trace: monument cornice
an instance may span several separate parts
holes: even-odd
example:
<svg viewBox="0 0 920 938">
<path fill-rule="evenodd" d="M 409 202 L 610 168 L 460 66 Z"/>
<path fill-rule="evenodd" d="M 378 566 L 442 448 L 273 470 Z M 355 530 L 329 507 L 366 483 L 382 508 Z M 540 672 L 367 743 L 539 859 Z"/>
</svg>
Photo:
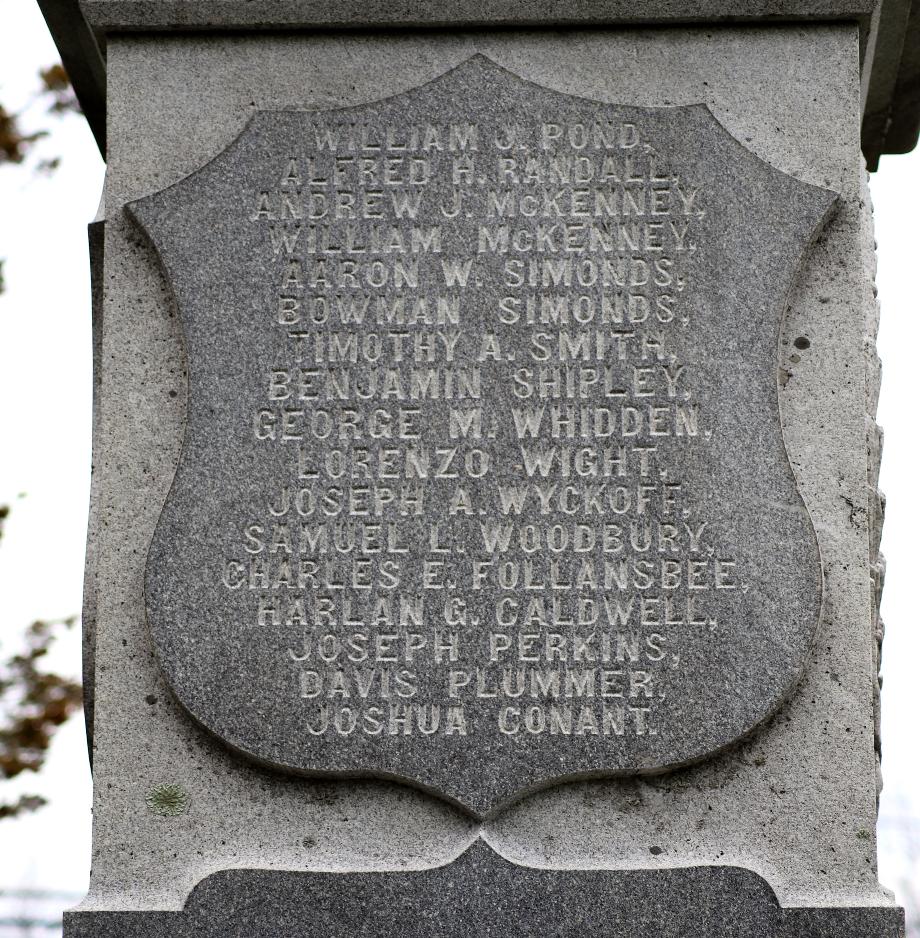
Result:
<svg viewBox="0 0 920 938">
<path fill-rule="evenodd" d="M 105 156 L 105 54 L 109 38 L 122 33 L 316 29 L 394 29 L 562 27 L 644 27 L 745 24 L 854 23 L 859 31 L 865 109 L 862 142 L 870 170 L 876 168 L 881 154 L 907 152 L 916 145 L 920 124 L 920 104 L 913 89 L 920 74 L 920 57 L 910 51 L 920 44 L 920 10 L 909 0 L 707 0 L 690 4 L 680 0 L 578 0 L 574 3 L 567 0 L 459 0 L 450 4 L 394 4 L 383 0 L 346 4 L 324 0 L 38 0 L 101 151 Z"/>
</svg>

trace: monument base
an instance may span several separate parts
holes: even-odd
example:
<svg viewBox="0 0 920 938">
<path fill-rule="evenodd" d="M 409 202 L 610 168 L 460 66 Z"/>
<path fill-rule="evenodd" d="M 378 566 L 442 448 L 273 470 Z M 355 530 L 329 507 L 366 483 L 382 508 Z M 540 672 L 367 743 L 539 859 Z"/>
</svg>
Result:
<svg viewBox="0 0 920 938">
<path fill-rule="evenodd" d="M 194 889 L 182 912 L 70 912 L 65 915 L 64 938 L 232 938 L 283 938 L 337 938 L 348 935 L 394 938 L 529 938 L 540 935 L 568 938 L 746 938 L 904 938 L 904 912 L 896 907 L 821 908 L 781 908 L 770 886 L 755 873 L 735 867 L 700 867 L 660 870 L 555 870 L 527 868 L 508 862 L 480 840 L 450 865 L 421 871 L 379 873 L 312 873 L 257 870 L 225 870 L 207 877 Z"/>
</svg>

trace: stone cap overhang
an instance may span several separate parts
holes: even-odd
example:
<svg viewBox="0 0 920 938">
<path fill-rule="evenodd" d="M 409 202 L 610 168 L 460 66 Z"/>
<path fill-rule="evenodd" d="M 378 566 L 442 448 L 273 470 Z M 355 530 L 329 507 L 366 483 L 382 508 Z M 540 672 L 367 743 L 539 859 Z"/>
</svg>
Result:
<svg viewBox="0 0 920 938">
<path fill-rule="evenodd" d="M 863 84 L 864 115 L 862 145 L 870 169 L 876 169 L 880 154 L 909 152 L 916 145 L 920 131 L 920 0 L 694 0 L 519 0 L 424 0 L 403 4 L 387 0 L 38 0 L 100 150 L 105 156 L 105 53 L 108 36 L 128 32 L 252 31 L 256 30 L 519 27 L 660 26 L 745 23 L 851 22 L 859 27 Z"/>
</svg>

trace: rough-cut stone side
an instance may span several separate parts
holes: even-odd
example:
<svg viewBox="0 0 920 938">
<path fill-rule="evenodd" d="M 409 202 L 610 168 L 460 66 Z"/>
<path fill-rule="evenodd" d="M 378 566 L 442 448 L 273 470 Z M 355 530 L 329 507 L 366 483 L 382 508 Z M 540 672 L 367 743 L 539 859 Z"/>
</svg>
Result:
<svg viewBox="0 0 920 938">
<path fill-rule="evenodd" d="M 881 380 L 881 364 L 876 348 L 880 312 L 875 284 L 876 268 L 876 243 L 874 239 L 873 213 L 867 173 L 863 181 L 861 196 L 864 238 L 863 249 L 863 262 L 867 291 L 872 290 L 866 298 L 866 387 L 867 468 L 869 539 L 869 569 L 872 593 L 872 614 L 871 625 L 873 637 L 874 673 L 878 676 L 873 689 L 873 703 L 877 773 L 877 790 L 880 795 L 882 786 L 881 763 L 880 700 L 881 680 L 880 671 L 884 626 L 879 612 L 885 576 L 885 560 L 880 548 L 885 511 L 885 498 L 879 487 L 879 476 L 884 434 L 876 419 Z"/>
<path fill-rule="evenodd" d="M 296 934 L 310 938 L 331 934 L 389 934 L 412 938 L 436 934 L 441 938 L 461 938 L 485 933 L 515 938 L 548 932 L 560 938 L 574 938 L 596 930 L 608 938 L 632 938 L 637 935 L 675 938 L 903 938 L 903 912 L 894 908 L 780 908 L 768 884 L 750 871 L 720 866 L 659 870 L 553 870 L 528 868 L 509 863 L 480 841 L 448 866 L 413 872 L 367 873 L 306 873 L 254 870 L 221 871 L 198 884 L 181 912 L 75 912 L 65 915 L 65 938 L 225 938 L 230 920 L 233 934 L 259 938 Z"/>
</svg>

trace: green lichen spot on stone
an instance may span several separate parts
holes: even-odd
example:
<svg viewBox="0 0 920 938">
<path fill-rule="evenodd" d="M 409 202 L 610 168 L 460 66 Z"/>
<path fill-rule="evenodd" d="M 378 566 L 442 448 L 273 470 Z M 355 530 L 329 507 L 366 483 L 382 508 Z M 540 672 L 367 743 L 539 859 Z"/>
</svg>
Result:
<svg viewBox="0 0 920 938">
<path fill-rule="evenodd" d="M 169 817 L 179 816 L 187 811 L 190 799 L 187 793 L 180 785 L 174 784 L 155 785 L 148 793 L 145 800 L 148 808 L 154 813 Z"/>
</svg>

